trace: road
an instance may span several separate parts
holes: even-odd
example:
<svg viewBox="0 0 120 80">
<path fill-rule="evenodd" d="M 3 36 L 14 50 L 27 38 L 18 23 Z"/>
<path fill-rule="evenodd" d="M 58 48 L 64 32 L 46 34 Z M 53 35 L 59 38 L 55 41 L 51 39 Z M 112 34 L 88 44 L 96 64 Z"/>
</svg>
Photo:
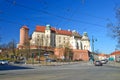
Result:
<svg viewBox="0 0 120 80">
<path fill-rule="evenodd" d="M 112 64 L 106 64 L 102 66 L 95 66 L 91 64 L 87 63 L 80 63 L 76 64 L 71 64 L 59 66 L 32 66 L 31 68 L 23 69 L 8 70 L 0 71 L 0 80 L 120 80 L 120 67 L 117 67 Z"/>
</svg>

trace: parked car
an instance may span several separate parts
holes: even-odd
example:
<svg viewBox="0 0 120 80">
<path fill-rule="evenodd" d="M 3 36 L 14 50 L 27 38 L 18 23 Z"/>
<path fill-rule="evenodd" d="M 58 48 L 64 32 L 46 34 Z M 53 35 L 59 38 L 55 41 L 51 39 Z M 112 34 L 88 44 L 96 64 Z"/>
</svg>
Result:
<svg viewBox="0 0 120 80">
<path fill-rule="evenodd" d="M 102 66 L 103 64 L 102 65 L 101 61 L 95 61 L 94 64 L 96 66 Z"/>
<path fill-rule="evenodd" d="M 54 59 L 46 59 L 46 62 L 56 62 L 56 60 Z"/>
<path fill-rule="evenodd" d="M 25 61 L 14 61 L 14 64 L 25 64 Z"/>
<path fill-rule="evenodd" d="M 109 61 L 106 59 L 102 60 L 101 61 L 102 64 L 105 64 Z"/>
<path fill-rule="evenodd" d="M 9 61 L 5 60 L 0 60 L 0 65 L 4 65 L 9 63 Z"/>
</svg>

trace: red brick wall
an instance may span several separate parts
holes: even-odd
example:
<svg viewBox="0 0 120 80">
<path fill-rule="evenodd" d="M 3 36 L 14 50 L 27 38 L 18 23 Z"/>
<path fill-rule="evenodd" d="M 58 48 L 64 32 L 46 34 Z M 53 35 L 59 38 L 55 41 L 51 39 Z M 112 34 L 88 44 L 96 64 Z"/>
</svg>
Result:
<svg viewBox="0 0 120 80">
<path fill-rule="evenodd" d="M 79 60 L 88 61 L 89 59 L 89 55 L 91 53 L 87 50 L 73 50 L 73 60 Z M 64 55 L 64 50 L 66 49 L 62 48 L 58 49 L 60 48 L 56 48 L 54 51 L 54 53 L 57 58 L 62 58 Z"/>
<path fill-rule="evenodd" d="M 55 48 L 54 51 L 55 56 L 60 59 L 62 59 L 62 58 L 64 55 L 64 48 Z"/>
<path fill-rule="evenodd" d="M 89 51 L 87 50 L 73 50 L 74 55 L 73 56 L 73 60 L 79 60 L 88 61 L 89 59 Z"/>
</svg>

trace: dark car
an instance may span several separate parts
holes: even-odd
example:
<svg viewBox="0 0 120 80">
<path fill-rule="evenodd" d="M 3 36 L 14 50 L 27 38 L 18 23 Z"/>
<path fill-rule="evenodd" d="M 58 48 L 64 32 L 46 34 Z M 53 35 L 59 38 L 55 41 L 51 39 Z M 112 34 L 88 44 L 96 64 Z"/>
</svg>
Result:
<svg viewBox="0 0 120 80">
<path fill-rule="evenodd" d="M 56 60 L 54 59 L 46 59 L 46 62 L 56 62 Z"/>
<path fill-rule="evenodd" d="M 102 66 L 103 64 L 102 65 L 101 61 L 95 61 L 94 64 L 96 66 Z"/>
</svg>

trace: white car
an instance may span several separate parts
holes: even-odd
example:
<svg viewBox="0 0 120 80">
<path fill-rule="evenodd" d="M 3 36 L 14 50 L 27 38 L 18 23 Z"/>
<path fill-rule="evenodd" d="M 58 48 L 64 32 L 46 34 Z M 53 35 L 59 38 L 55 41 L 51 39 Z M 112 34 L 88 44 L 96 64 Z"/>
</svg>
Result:
<svg viewBox="0 0 120 80">
<path fill-rule="evenodd" d="M 109 61 L 106 59 L 102 60 L 101 61 L 102 64 L 105 64 Z"/>
<path fill-rule="evenodd" d="M 0 65 L 4 65 L 10 63 L 6 60 L 0 60 Z"/>
</svg>

